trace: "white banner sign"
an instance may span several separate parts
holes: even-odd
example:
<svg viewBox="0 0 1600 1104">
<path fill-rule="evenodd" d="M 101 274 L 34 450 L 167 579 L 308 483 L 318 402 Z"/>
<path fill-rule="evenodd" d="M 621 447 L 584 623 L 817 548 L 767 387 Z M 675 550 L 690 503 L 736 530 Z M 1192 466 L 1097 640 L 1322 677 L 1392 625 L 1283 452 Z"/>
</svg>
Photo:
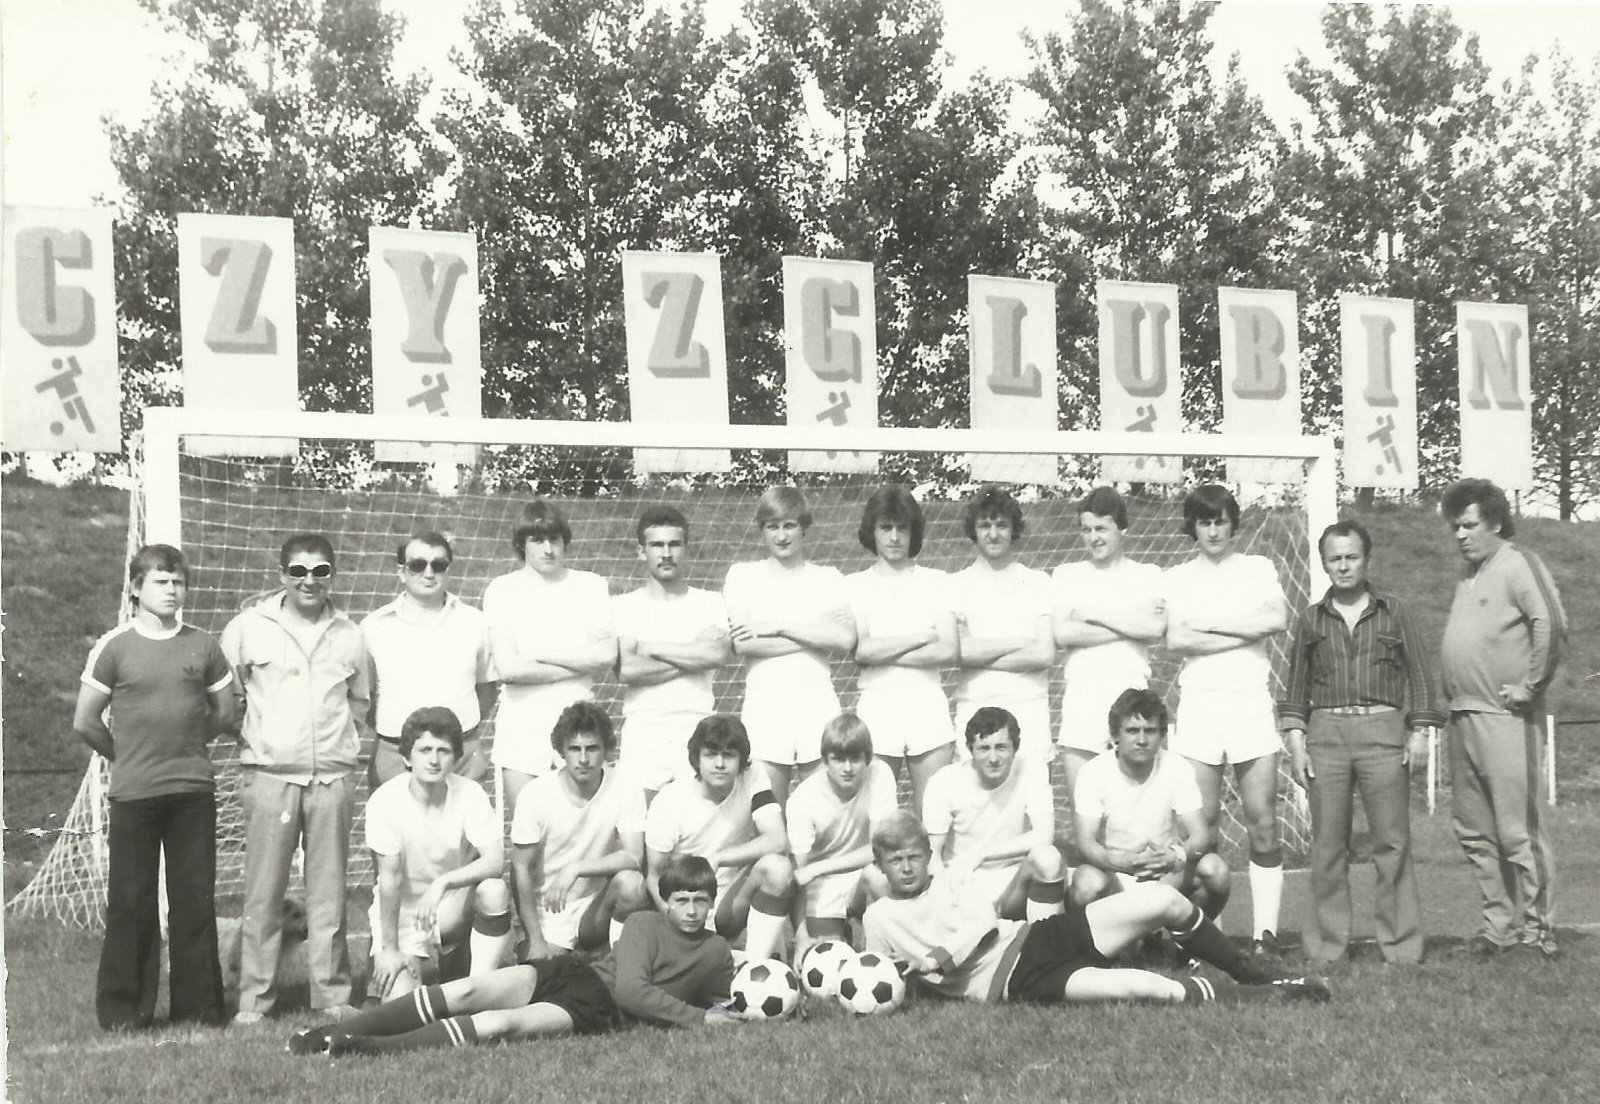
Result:
<svg viewBox="0 0 1600 1104">
<path fill-rule="evenodd" d="M 1178 286 L 1102 280 L 1097 286 L 1102 430 L 1177 434 L 1182 431 L 1181 395 L 1182 389 L 1178 327 Z M 1104 458 L 1101 477 L 1107 481 L 1146 482 L 1180 482 L 1183 476 L 1181 459 L 1175 457 L 1138 456 Z"/>
<path fill-rule="evenodd" d="M 1349 486 L 1415 489 L 1418 485 L 1418 433 L 1416 391 L 1415 312 L 1412 300 L 1349 295 L 1340 296 L 1340 321 L 1343 404 L 1343 471 Z"/>
<path fill-rule="evenodd" d="M 1056 286 L 1051 282 L 972 275 L 968 276 L 971 383 L 971 426 L 975 429 L 996 429 L 1023 432 L 1052 432 L 1057 429 Z M 1055 455 L 1019 454 L 974 454 L 971 459 L 973 478 L 1054 485 L 1058 482 L 1058 467 Z"/>
<path fill-rule="evenodd" d="M 1296 296 L 1292 291 L 1219 287 L 1218 308 L 1223 415 L 1222 426 L 1224 434 L 1301 436 L 1300 372 Z M 1228 479 L 1234 482 L 1283 480 L 1299 467 L 1298 462 L 1276 460 L 1231 458 L 1228 462 Z"/>
<path fill-rule="evenodd" d="M 289 218 L 178 214 L 179 292 L 185 407 L 259 411 L 294 411 L 299 408 L 295 282 L 294 225 Z M 189 441 L 190 452 L 205 455 L 289 456 L 296 452 L 296 441 L 279 439 L 201 437 Z"/>
<path fill-rule="evenodd" d="M 4 267 L 0 279 L 0 375 L 3 379 L 3 442 L 6 450 L 91 451 L 115 452 L 121 449 L 120 396 L 111 212 L 105 208 L 76 210 L 8 207 L 4 214 Z"/>
<path fill-rule="evenodd" d="M 850 427 L 878 425 L 878 393 L 873 268 L 869 262 L 783 257 L 784 327 L 787 420 L 789 425 Z M 789 460 L 792 471 L 877 472 L 876 452 L 828 451 L 792 451 Z"/>
<path fill-rule="evenodd" d="M 481 364 L 478 269 L 475 237 L 469 233 L 370 227 L 369 232 L 373 389 L 373 413 L 420 416 L 476 418 L 481 416 Z M 379 441 L 374 455 L 381 461 L 472 463 L 474 448 Z"/>
<path fill-rule="evenodd" d="M 729 424 L 727 366 L 719 254 L 710 253 L 623 252 L 622 257 L 627 361 L 632 419 L 635 423 Z M 635 467 L 639 471 L 729 470 L 732 460 L 727 450 L 635 449 Z"/>
<path fill-rule="evenodd" d="M 1530 491 L 1534 485 L 1531 416 L 1532 397 L 1528 313 L 1526 305 L 1460 302 L 1456 303 L 1461 443 L 1461 476 L 1491 479 L 1506 490 Z"/>
</svg>

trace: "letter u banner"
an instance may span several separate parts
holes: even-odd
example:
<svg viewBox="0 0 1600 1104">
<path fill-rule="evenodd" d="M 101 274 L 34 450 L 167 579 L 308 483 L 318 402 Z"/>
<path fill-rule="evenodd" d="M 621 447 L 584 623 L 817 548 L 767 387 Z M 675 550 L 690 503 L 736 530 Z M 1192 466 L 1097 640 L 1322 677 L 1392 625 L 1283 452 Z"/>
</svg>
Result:
<svg viewBox="0 0 1600 1104">
<path fill-rule="evenodd" d="M 77 210 L 7 207 L 4 215 L 4 267 L 0 277 L 0 375 L 3 379 L 3 442 L 6 450 L 117 451 L 121 448 L 120 391 L 113 264 L 111 211 L 103 209 Z"/>
<path fill-rule="evenodd" d="M 969 345 L 971 369 L 971 424 L 974 429 L 988 429 L 1054 432 L 1057 428 L 1056 289 L 1052 282 L 969 275 Z M 1053 485 L 1059 481 L 1055 456 L 992 454 L 975 454 L 970 461 L 975 480 L 1008 480 Z"/>
<path fill-rule="evenodd" d="M 295 411 L 299 408 L 295 282 L 294 226 L 289 218 L 178 214 L 179 296 L 185 407 L 261 411 Z M 298 446 L 292 439 L 198 437 L 187 442 L 191 452 L 202 455 L 293 456 Z"/>
<path fill-rule="evenodd" d="M 1182 431 L 1181 399 L 1182 387 L 1178 332 L 1178 290 L 1176 285 L 1102 281 L 1097 286 L 1102 430 L 1177 434 Z M 1183 475 L 1180 457 L 1133 456 L 1104 458 L 1101 477 L 1108 481 L 1147 482 L 1181 482 Z"/>
<path fill-rule="evenodd" d="M 814 427 L 876 426 L 878 417 L 878 393 L 873 268 L 870 263 L 784 256 L 783 269 L 787 424 Z M 877 472 L 877 453 L 841 450 L 790 452 L 791 471 L 852 472 Z"/>
<path fill-rule="evenodd" d="M 373 398 L 374 413 L 418 416 L 478 418 L 481 412 L 481 351 L 479 337 L 479 293 L 476 242 L 472 234 L 373 227 L 369 229 Z M 381 441 L 376 444 L 376 460 L 416 462 L 449 460 L 471 464 L 475 450 L 469 446 L 431 446 L 419 443 Z"/>
<path fill-rule="evenodd" d="M 1531 420 L 1530 335 L 1527 306 L 1521 305 L 1460 302 L 1456 304 L 1460 403 L 1461 475 L 1491 479 L 1506 489 L 1530 491 L 1534 482 Z"/>
<path fill-rule="evenodd" d="M 1414 303 L 1410 300 L 1350 295 L 1343 295 L 1339 300 L 1343 391 L 1343 467 L 1346 480 L 1353 487 L 1415 489 L 1418 485 L 1418 440 Z"/>
<path fill-rule="evenodd" d="M 719 255 L 710 253 L 623 252 L 622 256 L 626 349 L 632 419 L 635 423 L 728 424 L 728 379 Z M 691 470 L 728 471 L 732 461 L 727 449 L 635 449 L 635 468 L 642 472 L 671 472 Z"/>
</svg>

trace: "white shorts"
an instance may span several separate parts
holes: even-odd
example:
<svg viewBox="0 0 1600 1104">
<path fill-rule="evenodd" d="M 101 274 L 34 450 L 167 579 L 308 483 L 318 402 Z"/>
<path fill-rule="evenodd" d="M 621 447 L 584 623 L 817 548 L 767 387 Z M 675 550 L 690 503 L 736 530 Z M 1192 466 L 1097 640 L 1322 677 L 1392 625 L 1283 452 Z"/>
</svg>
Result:
<svg viewBox="0 0 1600 1104">
<path fill-rule="evenodd" d="M 871 732 L 874 754 L 882 756 L 906 757 L 922 755 L 953 743 L 955 739 L 949 704 L 940 688 L 930 686 L 927 692 L 909 696 L 893 691 L 884 692 L 862 691 L 856 712 Z"/>
<path fill-rule="evenodd" d="M 432 929 L 424 932 L 416 927 L 414 910 L 402 905 L 398 919 L 398 943 L 400 951 L 411 958 L 433 959 L 443 948 L 441 933 L 438 928 L 438 912 L 456 911 L 449 906 L 459 900 L 472 896 L 475 888 L 468 886 L 449 890 L 442 896 Z M 381 950 L 381 910 L 379 889 L 375 886 L 368 916 L 371 935 L 371 953 L 374 958 Z"/>
<path fill-rule="evenodd" d="M 696 711 L 638 715 L 625 719 L 620 738 L 619 767 L 634 785 L 649 791 L 658 791 L 675 778 L 692 772 L 687 751 L 689 740 L 696 726 L 705 715 Z"/>
<path fill-rule="evenodd" d="M 807 764 L 820 760 L 820 741 L 823 728 L 841 712 L 836 694 L 829 693 L 797 698 L 746 698 L 740 716 L 750 739 L 753 759 L 784 766 Z"/>
<path fill-rule="evenodd" d="M 499 768 L 533 776 L 539 776 L 561 767 L 564 760 L 555 751 L 551 743 L 551 732 L 565 706 L 549 707 L 518 705 L 508 711 L 506 702 L 502 701 L 496 715 L 491 762 Z"/>
<path fill-rule="evenodd" d="M 966 726 L 972 715 L 982 706 L 993 705 L 1010 711 L 1018 722 L 1020 731 L 1019 754 L 1048 763 L 1053 757 L 1055 749 L 1051 746 L 1048 699 L 1041 698 L 1027 701 L 957 701 L 954 728 L 957 760 L 964 762 L 970 760 L 970 753 L 965 736 Z"/>
<path fill-rule="evenodd" d="M 857 870 L 818 877 L 805 887 L 805 917 L 827 919 L 847 919 L 849 907 L 862 882 L 863 871 Z"/>
<path fill-rule="evenodd" d="M 1057 743 L 1063 747 L 1097 754 L 1110 748 L 1109 711 L 1116 700 L 1129 686 L 1091 684 L 1079 679 L 1068 683 L 1063 693 Z"/>
<path fill-rule="evenodd" d="M 958 896 L 991 902 L 998 908 L 1003 896 L 1016 879 L 1023 866 L 1022 860 L 1005 863 L 985 863 L 966 873 L 959 884 Z"/>
<path fill-rule="evenodd" d="M 1273 699 L 1265 688 L 1246 690 L 1191 689 L 1182 691 L 1173 727 L 1169 733 L 1168 745 L 1171 750 L 1192 760 L 1209 765 L 1239 764 L 1282 751 L 1282 743 L 1277 726 Z"/>
<path fill-rule="evenodd" d="M 577 944 L 581 921 L 583 917 L 599 896 L 599 892 L 581 897 L 569 894 L 565 907 L 559 912 L 552 913 L 546 910 L 541 903 L 538 907 L 538 919 L 541 933 L 549 945 L 564 951 L 571 951 Z"/>
</svg>

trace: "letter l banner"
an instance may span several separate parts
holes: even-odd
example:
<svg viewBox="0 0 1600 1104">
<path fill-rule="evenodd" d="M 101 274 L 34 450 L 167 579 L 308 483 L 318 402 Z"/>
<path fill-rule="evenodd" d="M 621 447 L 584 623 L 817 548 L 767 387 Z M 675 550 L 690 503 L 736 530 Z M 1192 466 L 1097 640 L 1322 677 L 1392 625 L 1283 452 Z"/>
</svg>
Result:
<svg viewBox="0 0 1600 1104">
<path fill-rule="evenodd" d="M 1055 432 L 1057 425 L 1056 287 L 1053 282 L 969 275 L 969 342 L 971 398 L 971 424 L 974 429 Z M 1060 481 L 1056 455 L 1018 454 L 974 454 L 970 460 L 974 479 L 1054 485 Z"/>
</svg>

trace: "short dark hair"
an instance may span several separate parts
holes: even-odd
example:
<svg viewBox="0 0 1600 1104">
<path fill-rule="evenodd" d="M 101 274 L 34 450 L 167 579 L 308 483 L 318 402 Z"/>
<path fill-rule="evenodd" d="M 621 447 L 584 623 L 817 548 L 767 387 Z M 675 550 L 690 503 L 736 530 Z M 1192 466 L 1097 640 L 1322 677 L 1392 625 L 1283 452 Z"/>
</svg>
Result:
<svg viewBox="0 0 1600 1104">
<path fill-rule="evenodd" d="M 608 754 L 615 746 L 615 736 L 613 724 L 608 714 L 601 706 L 590 700 L 581 700 L 570 703 L 563 709 L 551 730 L 550 741 L 554 750 L 559 754 L 564 752 L 567 741 L 575 734 L 586 733 L 599 737 Z"/>
<path fill-rule="evenodd" d="M 741 771 L 747 768 L 751 760 L 751 747 L 747 731 L 740 718 L 727 714 L 711 714 L 701 719 L 697 724 L 688 742 L 687 756 L 697 779 L 699 775 L 699 764 L 702 754 L 707 751 L 732 751 L 739 755 L 741 762 Z"/>
<path fill-rule="evenodd" d="M 414 533 L 399 543 L 396 553 L 396 563 L 403 567 L 406 562 L 406 551 L 411 543 L 420 543 L 430 547 L 443 548 L 447 557 L 453 564 L 454 554 L 450 541 L 442 533 L 432 530 L 422 530 Z"/>
<path fill-rule="evenodd" d="M 1502 538 L 1509 539 L 1514 536 L 1515 528 L 1508 499 L 1504 491 L 1490 480 L 1472 478 L 1458 481 L 1447 489 L 1441 499 L 1441 512 L 1447 520 L 1455 521 L 1472 505 L 1478 506 L 1481 518 L 1486 525 L 1494 526 Z"/>
<path fill-rule="evenodd" d="M 658 890 L 663 901 L 678 892 L 706 892 L 715 900 L 718 890 L 716 872 L 707 859 L 699 854 L 669 855 L 663 862 L 658 881 Z"/>
<path fill-rule="evenodd" d="M 978 736 L 992 735 L 1003 730 L 1007 732 L 1015 749 L 1020 747 L 1020 726 L 1015 716 L 1010 711 L 998 706 L 983 706 L 976 710 L 967 721 L 964 733 L 966 745 L 970 750 Z"/>
<path fill-rule="evenodd" d="M 1162 698 L 1147 688 L 1129 688 L 1120 693 L 1108 711 L 1108 730 L 1114 736 L 1129 717 L 1140 717 L 1156 723 L 1161 735 L 1166 737 L 1168 725 L 1168 713 Z"/>
<path fill-rule="evenodd" d="M 1128 518 L 1126 502 L 1121 493 L 1111 486 L 1100 486 L 1091 490 L 1080 502 L 1077 509 L 1078 514 L 1090 513 L 1100 517 L 1109 517 L 1113 519 L 1118 529 L 1125 531 L 1128 527 Z"/>
<path fill-rule="evenodd" d="M 855 713 L 843 712 L 826 723 L 820 738 L 820 757 L 852 758 L 863 757 L 870 760 L 874 755 L 871 735 L 868 726 Z"/>
<path fill-rule="evenodd" d="M 898 485 L 887 485 L 876 489 L 865 503 L 858 531 L 858 539 L 862 547 L 869 552 L 877 554 L 875 530 L 880 520 L 890 520 L 909 526 L 911 535 L 909 553 L 914 559 L 921 551 L 925 523 L 920 505 L 908 489 Z"/>
<path fill-rule="evenodd" d="M 180 574 L 188 584 L 189 567 L 183 554 L 177 547 L 166 544 L 156 543 L 141 546 L 129 560 L 127 572 L 129 582 L 136 590 L 142 583 L 144 578 L 150 571 L 157 570 Z"/>
<path fill-rule="evenodd" d="M 1332 537 L 1355 537 L 1359 539 L 1364 557 L 1370 555 L 1373 545 L 1372 539 L 1367 529 L 1359 522 L 1353 519 L 1342 519 L 1326 527 L 1318 538 L 1318 555 L 1325 555 L 1325 542 Z"/>
<path fill-rule="evenodd" d="M 403 723 L 398 741 L 398 750 L 402 759 L 408 760 L 416 742 L 423 735 L 430 734 L 448 741 L 458 760 L 464 752 L 464 738 L 459 719 L 451 709 L 441 706 L 426 706 L 414 710 Z"/>
<path fill-rule="evenodd" d="M 1025 529 L 1025 525 L 1021 506 L 1009 491 L 995 484 L 984 484 L 967 503 L 964 518 L 964 532 L 969 540 L 976 541 L 976 525 L 981 520 L 993 517 L 1003 518 L 1009 525 L 1013 540 L 1021 538 Z"/>
<path fill-rule="evenodd" d="M 1205 484 L 1192 489 L 1183 500 L 1183 533 L 1192 539 L 1197 539 L 1196 528 L 1198 522 L 1228 519 L 1232 534 L 1238 534 L 1240 519 L 1240 509 L 1234 494 L 1221 484 Z"/>
<path fill-rule="evenodd" d="M 689 525 L 681 511 L 671 505 L 659 504 L 646 508 L 640 516 L 636 525 L 636 537 L 639 544 L 643 544 L 646 530 L 656 527 L 675 527 L 681 530 L 686 545 L 689 539 Z"/>
<path fill-rule="evenodd" d="M 812 523 L 813 518 L 805 496 L 799 489 L 786 485 L 774 485 L 766 489 L 758 499 L 755 517 L 756 527 L 762 527 L 769 521 L 781 518 L 794 518 L 803 529 L 808 529 Z"/>
<path fill-rule="evenodd" d="M 554 504 L 542 498 L 536 498 L 523 506 L 518 524 L 514 529 L 510 542 L 524 561 L 526 557 L 526 542 L 531 538 L 545 539 L 554 536 L 559 536 L 564 546 L 570 545 L 572 535 L 570 526 L 561 510 Z"/>
<path fill-rule="evenodd" d="M 330 540 L 322 534 L 308 533 L 300 533 L 292 536 L 283 542 L 280 551 L 280 569 L 287 569 L 292 558 L 302 553 L 320 554 L 332 568 L 336 569 L 334 550 Z"/>
</svg>

